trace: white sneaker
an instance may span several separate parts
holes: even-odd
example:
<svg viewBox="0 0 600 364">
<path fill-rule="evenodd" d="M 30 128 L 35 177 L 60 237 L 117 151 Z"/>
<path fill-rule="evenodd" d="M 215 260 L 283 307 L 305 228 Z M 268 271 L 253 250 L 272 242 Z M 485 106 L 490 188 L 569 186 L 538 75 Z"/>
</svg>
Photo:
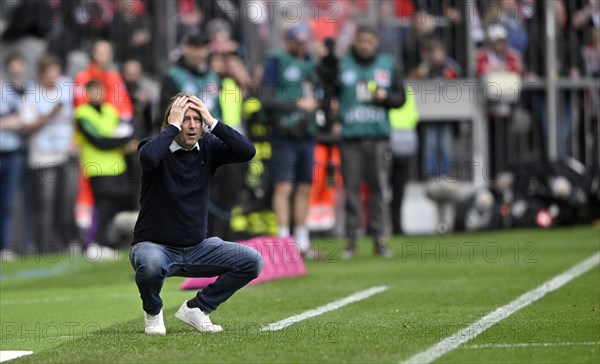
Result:
<svg viewBox="0 0 600 364">
<path fill-rule="evenodd" d="M 145 312 L 144 311 L 145 332 L 146 334 L 157 335 L 166 335 L 166 330 L 163 319 L 163 314 L 162 310 L 156 315 L 151 315 Z"/>
<path fill-rule="evenodd" d="M 93 242 L 88 245 L 85 251 L 84 256 L 85 259 L 92 262 L 105 261 L 118 261 L 118 252 L 115 250 L 107 246 L 102 246 L 97 243 Z"/>
<path fill-rule="evenodd" d="M 320 252 L 314 248 L 313 247 L 309 247 L 309 248 L 303 251 L 302 250 L 302 255 L 303 259 L 308 260 L 318 261 L 319 260 L 322 258 Z"/>
<path fill-rule="evenodd" d="M 106 261 L 111 261 L 118 262 L 119 258 L 118 251 L 114 249 L 107 246 L 102 246 L 101 249 L 101 260 Z"/>
<path fill-rule="evenodd" d="M 198 330 L 202 332 L 220 332 L 224 329 L 219 325 L 214 325 L 211 321 L 208 315 L 203 312 L 198 308 L 191 308 L 187 307 L 187 302 L 184 302 L 174 316 L 181 321 L 192 326 Z"/>
<path fill-rule="evenodd" d="M 16 258 L 14 251 L 13 251 L 10 249 L 2 249 L 4 250 L 0 250 L 0 262 L 10 262 L 15 260 Z"/>
</svg>

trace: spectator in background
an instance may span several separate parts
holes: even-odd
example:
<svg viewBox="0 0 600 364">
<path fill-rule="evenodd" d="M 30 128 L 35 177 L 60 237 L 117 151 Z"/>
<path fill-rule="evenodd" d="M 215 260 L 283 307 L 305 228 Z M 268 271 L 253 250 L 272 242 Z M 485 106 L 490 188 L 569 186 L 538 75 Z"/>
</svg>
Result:
<svg viewBox="0 0 600 364">
<path fill-rule="evenodd" d="M 526 78 L 531 82 L 558 73 L 559 77 L 569 78 L 575 80 L 579 79 L 584 73 L 584 62 L 579 41 L 573 28 L 568 25 L 569 20 L 566 5 L 561 1 L 553 1 L 556 26 L 556 70 L 547 70 L 545 31 L 545 26 L 536 26 L 531 28 L 531 37 L 532 41 L 524 56 L 523 60 Z M 580 91 L 574 90 L 559 90 L 558 97 L 561 113 L 558 119 L 558 135 L 557 152 L 559 157 L 566 157 L 569 153 L 570 148 L 574 115 L 578 105 L 577 99 L 583 96 Z M 538 128 L 540 134 L 542 155 L 546 155 L 548 149 L 547 144 L 547 110 L 545 94 L 537 93 L 533 91 L 527 91 L 527 97 L 523 98 L 527 106 L 541 121 Z M 540 24 L 544 25 L 548 20 L 540 16 Z M 540 4 L 536 4 L 538 12 L 544 14 Z"/>
<path fill-rule="evenodd" d="M 23 185 L 26 165 L 25 155 L 26 145 L 21 132 L 23 126 L 22 109 L 25 104 L 23 100 L 27 84 L 24 79 L 27 65 L 24 56 L 19 53 L 13 53 L 8 56 L 4 63 L 7 76 L 7 80 L 3 80 L 0 84 L 2 88 L 0 104 L 0 170 L 2 178 L 0 178 L 0 257 L 1 261 L 13 260 L 14 256 L 12 243 L 14 238 L 12 229 L 15 212 L 15 203 L 19 184 Z"/>
<path fill-rule="evenodd" d="M 336 44 L 335 55 L 338 56 L 345 53 L 352 41 L 352 37 L 356 27 L 351 18 L 354 12 L 362 14 L 360 10 L 360 4 L 347 0 L 343 0 L 332 2 L 329 0 L 314 0 L 307 6 L 311 13 L 309 21 L 309 27 L 311 31 L 312 39 L 315 48 L 324 47 L 324 43 L 327 38 L 336 39 Z"/>
<path fill-rule="evenodd" d="M 584 71 L 583 60 L 580 51 L 581 42 L 579 41 L 573 28 L 569 25 L 568 12 L 563 2 L 559 1 L 552 2 L 554 7 L 555 21 L 557 27 L 556 36 L 557 41 L 556 46 L 557 51 L 556 58 L 557 64 L 559 68 L 556 70 L 560 76 L 571 78 L 579 78 Z M 545 77 L 549 74 L 546 69 L 545 36 L 545 28 L 541 26 L 535 26 L 531 28 L 531 38 L 536 41 L 530 44 L 523 57 L 524 68 L 527 78 L 533 81 L 541 77 Z M 539 3 L 535 10 L 544 15 L 543 8 Z M 544 24 L 547 20 L 540 14 L 540 24 Z"/>
<path fill-rule="evenodd" d="M 342 7 L 346 16 L 341 18 L 346 20 L 341 24 L 339 32 L 336 37 L 336 55 L 340 56 L 346 54 L 352 46 L 355 34 L 357 30 L 359 21 L 361 20 L 364 15 L 366 10 L 361 4 L 368 5 L 368 3 L 364 2 L 346 1 L 344 7 Z"/>
<path fill-rule="evenodd" d="M 244 0 L 240 7 L 244 10 L 244 14 L 239 13 L 240 19 L 239 23 L 240 37 L 237 39 L 244 51 L 244 61 L 253 76 L 258 68 L 263 67 L 263 62 L 271 48 L 272 38 L 273 33 L 271 30 L 272 21 L 269 21 L 269 18 L 261 15 L 267 14 L 267 5 L 264 1 L 250 3 L 248 0 Z M 250 11 L 250 4 L 252 4 L 253 9 Z"/>
<path fill-rule="evenodd" d="M 118 71 L 113 70 L 113 50 L 110 42 L 102 39 L 97 39 L 92 43 L 90 55 L 91 57 L 91 62 L 87 68 L 78 73 L 75 79 L 75 92 L 74 97 L 75 107 L 78 107 L 87 102 L 84 91 L 87 84 L 93 80 L 102 84 L 104 102 L 111 104 L 117 111 L 120 118 L 124 120 L 130 120 L 133 116 L 133 104 L 122 79 Z M 76 206 L 76 211 L 78 223 L 83 227 L 92 227 L 87 236 L 85 243 L 89 243 L 91 239 L 95 234 L 93 230 L 94 224 L 92 224 L 93 220 L 94 198 L 89 182 L 86 178 L 85 174 L 80 174 L 79 189 Z"/>
<path fill-rule="evenodd" d="M 589 28 L 589 42 L 583 47 L 582 52 L 586 67 L 585 76 L 596 80 L 600 79 L 600 28 Z M 600 95 L 598 91 L 598 87 L 596 82 L 596 88 L 593 87 L 586 91 L 586 96 L 584 100 L 584 118 L 589 118 L 592 131 L 591 135 L 600 135 L 599 125 L 600 125 L 599 115 L 600 105 Z M 585 164 L 596 165 L 600 165 L 600 141 L 596 139 L 592 142 L 591 149 L 591 160 Z M 582 146 L 587 146 L 589 136 L 584 134 L 583 139 Z M 586 128 L 579 128 L 583 130 Z"/>
<path fill-rule="evenodd" d="M 430 40 L 422 55 L 423 56 L 423 60 L 415 70 L 411 74 L 412 77 L 419 79 L 439 79 L 454 80 L 462 76 L 462 70 L 456 61 L 448 56 L 445 44 L 439 39 L 435 38 Z"/>
<path fill-rule="evenodd" d="M 177 41 L 180 43 L 184 36 L 188 34 L 199 34 L 201 31 L 201 27 L 204 20 L 204 16 L 194 0 L 179 0 L 177 10 L 177 17 L 178 21 L 177 26 Z"/>
<path fill-rule="evenodd" d="M 438 38 L 447 44 L 452 44 L 448 51 L 453 58 L 458 61 L 461 65 L 466 66 L 466 40 L 464 36 L 466 32 L 466 26 L 462 12 L 464 7 L 464 2 L 459 0 L 414 0 L 414 6 L 413 8 L 404 0 L 404 6 L 408 6 L 404 12 L 408 16 L 411 14 L 412 25 L 406 38 L 405 49 L 404 65 L 407 70 L 415 69 L 421 61 L 422 48 L 426 47 L 430 39 L 434 38 Z"/>
<path fill-rule="evenodd" d="M 27 36 L 33 36 L 41 39 L 45 38 L 51 27 L 51 23 L 52 19 L 47 16 L 52 12 L 48 1 L 30 0 L 21 0 L 13 10 L 12 8 L 11 16 L 6 28 L 2 34 L 2 40 L 11 42 L 19 40 Z"/>
<path fill-rule="evenodd" d="M 151 84 L 149 80 L 145 77 L 143 66 L 138 60 L 132 59 L 128 59 L 121 64 L 121 73 L 127 92 L 130 96 L 133 105 L 135 129 L 136 133 L 136 139 L 142 139 L 151 135 L 153 131 L 153 109 L 158 100 L 157 87 Z"/>
<path fill-rule="evenodd" d="M 177 29 L 177 38 L 179 42 L 187 34 L 211 33 L 209 26 L 212 20 L 226 23 L 230 34 L 230 38 L 234 40 L 239 40 L 242 33 L 242 18 L 248 16 L 247 12 L 243 14 L 240 11 L 243 0 L 228 0 L 225 5 L 211 1 L 193 0 L 178 0 L 177 9 L 178 20 Z M 259 7 L 262 5 L 257 3 L 246 9 Z M 266 14 L 262 13 L 259 15 L 262 19 Z"/>
<path fill-rule="evenodd" d="M 583 37 L 578 37 L 574 19 L 571 23 L 570 21 L 566 2 L 558 2 L 554 3 L 557 26 L 556 34 L 557 42 L 556 46 L 557 52 L 557 63 L 559 75 L 574 80 L 579 80 L 585 72 L 585 66 L 583 56 L 581 52 L 581 45 L 585 43 L 584 39 L 587 34 L 583 31 Z M 585 135 L 580 136 L 583 140 L 579 140 L 573 143 L 573 140 L 579 137 L 574 135 L 576 115 L 584 95 L 584 90 L 577 90 L 565 89 L 559 91 L 558 96 L 559 107 L 561 112 L 558 119 L 557 147 L 557 154 L 559 158 L 565 158 L 576 155 L 581 155 L 577 150 L 585 145 Z M 542 126 L 544 135 L 547 135 L 547 126 L 545 120 Z M 589 3 L 593 9 L 593 0 Z M 579 128 L 580 131 L 585 128 Z"/>
<path fill-rule="evenodd" d="M 508 126 L 512 109 L 512 105 L 501 98 L 506 95 L 516 93 L 515 84 L 523 72 L 520 54 L 515 50 L 509 47 L 507 43 L 507 32 L 503 25 L 493 24 L 487 28 L 487 44 L 479 50 L 476 57 L 476 74 L 484 80 L 484 85 L 488 82 L 493 82 L 496 88 L 501 87 L 500 95 L 491 96 L 488 105 L 488 128 L 489 158 L 493 178 L 500 169 L 507 167 L 508 161 Z M 506 79 L 512 74 L 516 78 Z"/>
<path fill-rule="evenodd" d="M 108 30 L 110 42 L 115 45 L 115 58 L 118 62 L 122 62 L 128 59 L 135 59 L 142 63 L 144 69 L 149 70 L 154 70 L 154 59 L 151 46 L 152 37 L 148 25 L 148 21 L 145 16 L 146 9 L 144 3 L 140 0 L 115 0 L 116 12 Z"/>
<path fill-rule="evenodd" d="M 315 70 L 318 82 L 319 108 L 316 114 L 317 129 L 315 135 L 316 146 L 314 150 L 314 159 L 313 178 L 307 223 L 310 231 L 326 231 L 336 228 L 336 212 L 339 200 L 338 196 L 342 186 L 341 169 L 341 157 L 339 147 L 341 139 L 341 126 L 338 120 L 339 102 L 336 98 L 336 93 L 339 88 L 339 59 L 335 54 L 336 42 L 332 37 L 324 40 L 321 52 L 316 53 L 318 60 Z"/>
<path fill-rule="evenodd" d="M 314 116 L 318 106 L 314 94 L 314 62 L 306 51 L 309 40 L 309 30 L 304 24 L 296 24 L 285 32 L 285 49 L 276 51 L 269 56 L 266 62 L 262 86 L 263 86 L 261 102 L 273 126 L 272 137 L 272 144 L 273 155 L 271 160 L 275 176 L 274 180 L 273 209 L 276 215 L 279 228 L 279 236 L 283 237 L 290 236 L 290 223 L 293 219 L 295 241 L 304 256 L 313 259 L 319 254 L 310 248 L 309 231 L 306 225 L 312 181 L 312 172 L 314 160 Z M 294 190 L 293 214 L 290 199 Z"/>
<path fill-rule="evenodd" d="M 379 40 L 374 29 L 367 26 L 360 26 L 356 33 L 354 45 L 349 54 L 343 57 L 340 62 L 340 116 L 343 140 L 341 144 L 342 171 L 346 194 L 346 230 L 347 245 L 343 253 L 343 258 L 349 259 L 355 256 L 358 233 L 361 226 L 361 198 L 360 191 L 364 178 L 369 190 L 368 234 L 373 237 L 375 252 L 378 256 L 388 257 L 393 254 L 385 244 L 386 224 L 388 213 L 386 194 L 392 157 L 389 141 L 391 129 L 388 110 L 402 106 L 405 101 L 405 92 L 400 69 L 393 58 L 378 52 Z"/>
<path fill-rule="evenodd" d="M 588 43 L 590 40 L 591 33 L 588 31 L 593 28 L 600 29 L 600 0 L 571 0 L 569 1 L 565 1 L 565 5 L 570 8 L 568 13 L 572 15 L 571 23 L 573 28 L 577 33 L 578 38 L 581 44 Z"/>
<path fill-rule="evenodd" d="M 409 32 L 410 27 L 409 20 L 414 13 L 415 7 L 412 1 L 407 2 L 400 0 L 386 0 L 378 2 L 379 20 L 378 36 L 381 41 L 381 51 L 389 54 L 400 60 L 404 60 L 404 54 L 405 42 Z"/>
<path fill-rule="evenodd" d="M 59 19 L 60 21 L 53 22 L 53 29 L 50 40 L 49 51 L 62 59 L 67 76 L 74 78 L 88 63 L 89 59 L 83 50 L 89 50 L 96 39 L 109 39 L 110 24 L 113 20 L 115 7 L 112 0 L 62 0 L 60 1 L 48 1 L 54 9 L 54 19 Z"/>
<path fill-rule="evenodd" d="M 72 18 L 74 28 L 72 30 L 76 32 L 79 37 L 79 47 L 84 48 L 90 45 L 89 42 L 93 42 L 95 38 L 100 37 L 104 38 L 108 36 L 109 26 L 114 18 L 114 11 L 115 9 L 113 0 L 73 0 L 69 1 L 62 1 L 64 8 L 64 14 L 68 17 Z"/>
<path fill-rule="evenodd" d="M 87 248 L 87 256 L 97 257 L 99 251 L 102 259 L 111 259 L 115 257 L 114 249 L 117 244 L 110 235 L 109 230 L 112 219 L 118 212 L 130 209 L 130 184 L 127 178 L 127 168 L 124 156 L 126 144 L 130 141 L 133 129 L 130 124 L 120 118 L 117 110 L 111 103 L 103 101 L 105 93 L 102 83 L 92 80 L 85 86 L 84 95 L 86 101 L 75 109 L 75 117 L 78 129 L 82 135 L 81 148 L 81 161 L 84 177 L 89 178 L 98 213 L 98 227 L 92 243 Z"/>
<path fill-rule="evenodd" d="M 222 115 L 219 100 L 219 88 L 220 82 L 217 75 L 209 68 L 209 51 L 208 47 L 210 40 L 208 36 L 204 33 L 200 34 L 193 33 L 185 35 L 181 41 L 181 56 L 176 63 L 168 68 L 162 81 L 160 100 L 160 110 L 166 109 L 172 96 L 180 92 L 189 92 L 200 98 L 208 107 L 212 115 L 221 120 Z"/>
<path fill-rule="evenodd" d="M 132 100 L 134 113 L 133 124 L 134 128 L 133 143 L 150 136 L 156 131 L 153 127 L 153 110 L 158 103 L 158 87 L 151 84 L 151 81 L 144 76 L 144 71 L 140 62 L 134 59 L 129 59 L 121 64 L 121 74 L 124 81 L 126 89 Z M 136 211 L 139 204 L 140 172 L 139 165 L 135 151 L 126 154 L 126 160 L 132 183 L 132 206 Z"/>
<path fill-rule="evenodd" d="M 209 24 L 210 21 L 216 19 L 226 22 L 230 31 L 230 38 L 234 40 L 239 40 L 241 35 L 241 18 L 248 15 L 247 11 L 243 13 L 240 11 L 242 7 L 242 2 L 248 0 L 228 0 L 227 5 L 220 3 L 216 3 L 212 1 L 205 1 L 195 0 L 197 6 L 202 15 L 202 20 L 201 29 L 203 33 L 210 33 Z M 247 5 L 244 10 L 248 9 Z M 266 16 L 266 14 L 262 14 L 262 16 Z"/>
<path fill-rule="evenodd" d="M 453 160 L 453 124 L 449 121 L 444 122 L 436 122 L 427 124 L 425 128 L 425 174 L 430 178 L 438 178 L 439 176 L 447 174 L 450 164 Z M 461 76 L 462 71 L 457 62 L 447 56 L 445 45 L 438 39 L 434 39 L 430 41 L 424 54 L 424 60 L 413 73 L 413 77 L 419 79 L 437 79 L 454 80 Z"/>
<path fill-rule="evenodd" d="M 411 18 L 411 26 L 406 35 L 403 63 L 403 67 L 409 70 L 416 68 L 421 60 L 422 50 L 429 40 L 434 37 L 435 25 L 436 27 L 435 19 L 427 13 L 425 9 L 418 11 L 416 9 Z"/>
<path fill-rule="evenodd" d="M 35 240 L 38 252 L 59 251 L 64 249 L 68 243 L 78 240 L 74 219 L 74 201 L 77 186 L 75 176 L 68 168 L 76 165 L 68 164 L 72 153 L 71 145 L 73 133 L 73 84 L 71 80 L 63 76 L 59 59 L 53 56 L 45 56 L 40 59 L 38 67 L 39 81 L 34 93 L 37 118 L 24 126 L 23 130 L 28 136 L 28 185 L 33 207 Z"/>
<path fill-rule="evenodd" d="M 131 119 L 133 115 L 133 105 L 124 83 L 119 73 L 112 69 L 113 65 L 113 49 L 112 45 L 108 40 L 98 39 L 92 43 L 90 57 L 91 55 L 91 61 L 88 67 L 75 76 L 75 108 L 86 102 L 85 95 L 83 91 L 86 86 L 90 81 L 94 80 L 101 83 L 105 93 L 104 97 L 104 101 L 114 106 L 122 119 L 127 120 Z"/>
<path fill-rule="evenodd" d="M 585 64 L 585 73 L 587 77 L 596 78 L 600 78 L 600 28 L 589 28 L 589 42 L 582 47 L 582 51 Z"/>
<path fill-rule="evenodd" d="M 405 187 L 411 172 L 411 161 L 417 153 L 419 145 L 418 134 L 416 130 L 419 119 L 414 92 L 410 86 L 406 86 L 406 100 L 404 105 L 400 108 L 390 110 L 389 114 L 392 131 L 390 140 L 393 155 L 392 170 L 390 181 L 392 188 L 392 197 L 390 209 L 390 215 L 392 223 L 392 231 L 394 235 L 403 234 L 404 232 L 402 221 L 402 210 Z"/>
<path fill-rule="evenodd" d="M 25 70 L 24 80 L 33 81 L 36 77 L 35 71 L 38 59 L 43 55 L 46 50 L 47 46 L 46 40 L 53 25 L 52 19 L 48 16 L 52 13 L 48 1 L 30 0 L 22 0 L 17 3 L 15 8 L 10 11 L 10 19 L 5 29 L 1 34 L 1 49 L 3 54 L 20 53 L 25 60 L 27 66 Z M 2 12 L 9 11 L 10 5 L 3 1 L 2 8 Z"/>
<path fill-rule="evenodd" d="M 210 54 L 210 69 L 219 76 L 220 84 L 220 92 L 219 99 L 222 112 L 222 122 L 244 135 L 243 115 L 244 91 L 250 82 L 250 75 L 239 57 L 234 53 L 229 52 L 225 53 L 219 52 Z M 208 230 L 208 236 L 219 236 L 225 239 L 233 238 L 228 226 L 230 220 L 226 217 L 236 205 L 240 203 L 241 191 L 245 181 L 244 165 L 225 164 L 216 171 L 211 183 Z"/>
<path fill-rule="evenodd" d="M 521 1 L 511 0 L 496 0 L 490 2 L 484 12 L 484 25 L 487 26 L 494 23 L 502 24 L 507 31 L 507 42 L 508 46 L 522 54 L 527 48 L 529 37 L 526 25 L 526 21 L 532 14 L 531 9 L 523 6 L 525 3 Z"/>
<path fill-rule="evenodd" d="M 210 41 L 209 45 L 208 45 L 210 53 L 230 53 L 238 51 L 239 45 L 231 37 L 231 26 L 226 21 L 219 19 L 214 19 L 209 21 L 206 27 L 209 35 Z"/>
</svg>

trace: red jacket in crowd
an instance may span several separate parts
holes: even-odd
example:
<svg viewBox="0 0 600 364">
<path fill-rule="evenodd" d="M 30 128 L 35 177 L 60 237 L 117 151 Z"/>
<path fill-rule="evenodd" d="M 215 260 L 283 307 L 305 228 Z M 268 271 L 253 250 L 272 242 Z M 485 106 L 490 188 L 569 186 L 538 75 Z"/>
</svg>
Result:
<svg viewBox="0 0 600 364">
<path fill-rule="evenodd" d="M 478 51 L 476 59 L 476 73 L 478 77 L 486 74 L 491 71 L 511 71 L 522 75 L 523 69 L 520 55 L 516 50 L 509 48 L 506 51 L 504 55 L 500 55 L 487 48 L 483 48 Z"/>
<path fill-rule="evenodd" d="M 119 73 L 111 70 L 104 70 L 91 63 L 89 67 L 78 73 L 75 79 L 75 93 L 74 98 L 75 108 L 86 102 L 84 90 L 86 84 L 93 80 L 100 82 L 104 88 L 104 100 L 116 108 L 121 118 L 125 120 L 132 118 L 133 114 L 133 105 L 124 83 Z"/>
</svg>

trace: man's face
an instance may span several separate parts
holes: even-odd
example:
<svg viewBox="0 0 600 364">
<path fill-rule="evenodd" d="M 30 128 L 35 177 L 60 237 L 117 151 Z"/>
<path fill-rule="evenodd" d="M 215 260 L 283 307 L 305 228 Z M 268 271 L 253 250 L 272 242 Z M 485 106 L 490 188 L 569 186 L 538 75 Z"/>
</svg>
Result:
<svg viewBox="0 0 600 364">
<path fill-rule="evenodd" d="M 104 92 L 103 87 L 102 87 L 98 85 L 90 85 L 92 86 L 87 86 L 85 89 L 85 96 L 89 103 L 97 105 L 101 104 L 104 100 Z"/>
<path fill-rule="evenodd" d="M 506 52 L 507 48 L 507 44 L 506 40 L 500 39 L 499 39 L 492 42 L 491 43 L 491 47 L 494 52 L 498 54 L 503 54 Z"/>
<path fill-rule="evenodd" d="M 294 56 L 299 57 L 306 53 L 307 48 L 309 39 L 308 34 L 299 34 L 293 39 L 285 39 L 285 43 L 287 47 L 288 52 Z"/>
<path fill-rule="evenodd" d="M 431 52 L 431 59 L 433 64 L 437 65 L 441 65 L 446 59 L 446 53 L 444 49 L 440 47 L 434 47 Z"/>
<path fill-rule="evenodd" d="M 367 32 L 363 32 L 356 35 L 355 41 L 355 48 L 360 57 L 370 57 L 374 55 L 377 49 L 379 42 L 377 36 L 371 33 Z"/>
<path fill-rule="evenodd" d="M 187 149 L 191 149 L 198 141 L 202 134 L 202 120 L 200 115 L 197 111 L 190 108 L 185 113 L 183 122 L 181 126 L 182 130 L 176 135 L 175 140 L 179 145 Z"/>
<path fill-rule="evenodd" d="M 213 54 L 211 60 L 211 67 L 212 71 L 216 73 L 217 75 L 222 76 L 226 74 L 227 72 L 227 67 L 225 61 L 225 56 L 221 54 Z"/>
<path fill-rule="evenodd" d="M 21 81 L 24 77 L 25 72 L 27 67 L 25 61 L 21 59 L 14 59 L 8 64 L 7 68 L 7 71 L 11 79 Z"/>
<path fill-rule="evenodd" d="M 48 84 L 57 82 L 61 74 L 61 67 L 58 65 L 51 65 L 42 72 L 41 72 L 40 76 L 40 80 L 42 84 Z"/>
<path fill-rule="evenodd" d="M 105 41 L 100 41 L 95 44 L 92 53 L 92 57 L 95 64 L 99 67 L 103 69 L 107 69 L 110 65 L 112 63 L 113 57 L 112 47 L 110 43 Z"/>
<path fill-rule="evenodd" d="M 208 51 L 207 47 L 199 46 L 200 47 L 192 46 L 183 46 L 183 55 L 187 63 L 198 68 L 201 64 L 205 63 L 208 57 Z"/>
<path fill-rule="evenodd" d="M 122 75 L 125 82 L 130 83 L 136 83 L 140 81 L 142 74 L 142 69 L 140 63 L 137 61 L 127 61 L 123 66 L 122 71 Z"/>
<path fill-rule="evenodd" d="M 297 57 L 302 56 L 305 52 L 306 54 L 307 46 L 307 42 L 290 42 L 289 48 L 290 53 Z"/>
</svg>

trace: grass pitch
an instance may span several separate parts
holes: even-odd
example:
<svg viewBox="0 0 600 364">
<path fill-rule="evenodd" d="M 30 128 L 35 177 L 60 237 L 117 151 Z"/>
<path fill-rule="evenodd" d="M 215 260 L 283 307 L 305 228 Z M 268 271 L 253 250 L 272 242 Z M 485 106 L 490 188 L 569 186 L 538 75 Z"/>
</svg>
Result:
<svg viewBox="0 0 600 364">
<path fill-rule="evenodd" d="M 167 333 L 164 338 L 143 334 L 143 316 L 132 269 L 124 251 L 119 262 L 91 262 L 74 255 L 19 258 L 16 262 L 0 263 L 0 350 L 30 350 L 35 354 L 10 361 L 16 363 L 141 362 L 399 362 L 423 351 L 567 269 L 600 250 L 600 230 L 589 226 L 546 230 L 516 230 L 435 237 L 395 237 L 389 242 L 396 255 L 390 259 L 374 258 L 369 240 L 360 241 L 358 257 L 350 261 L 339 260 L 342 243 L 336 240 L 315 240 L 315 244 L 326 256 L 322 262 L 307 261 L 308 276 L 265 283 L 243 289 L 211 315 L 213 322 L 223 325 L 225 332 L 216 334 L 199 333 L 174 318 L 174 313 L 183 301 L 192 297 L 194 292 L 178 290 L 183 278 L 168 278 L 162 292 Z M 600 359 L 600 268 L 595 268 L 495 325 L 474 339 L 438 359 L 437 362 L 555 363 L 560 362 L 598 363 Z M 321 306 L 375 286 L 388 286 L 384 292 L 275 332 L 260 331 L 263 326 Z"/>
</svg>

